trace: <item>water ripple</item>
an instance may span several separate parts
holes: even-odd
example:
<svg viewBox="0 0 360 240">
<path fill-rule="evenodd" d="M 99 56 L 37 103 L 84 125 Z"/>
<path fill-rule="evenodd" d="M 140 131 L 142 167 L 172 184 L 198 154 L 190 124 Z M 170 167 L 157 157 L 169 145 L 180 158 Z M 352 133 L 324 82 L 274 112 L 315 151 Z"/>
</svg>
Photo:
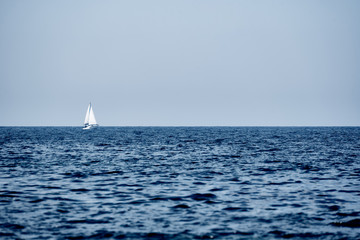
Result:
<svg viewBox="0 0 360 240">
<path fill-rule="evenodd" d="M 101 127 L 92 131 L 83 131 L 79 128 L 62 127 L 30 128 L 0 127 L 0 239 L 227 239 L 270 239 L 285 238 L 300 239 L 304 238 L 323 239 L 360 239 L 360 128 L 317 128 L 213 127 L 131 127 L 121 128 Z"/>
</svg>

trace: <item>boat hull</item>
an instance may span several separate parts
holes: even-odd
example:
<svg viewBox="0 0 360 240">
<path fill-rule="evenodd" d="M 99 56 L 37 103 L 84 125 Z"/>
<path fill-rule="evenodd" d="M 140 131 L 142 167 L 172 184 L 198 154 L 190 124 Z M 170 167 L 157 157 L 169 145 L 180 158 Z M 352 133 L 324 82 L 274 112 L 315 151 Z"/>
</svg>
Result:
<svg viewBox="0 0 360 240">
<path fill-rule="evenodd" d="M 97 127 L 99 125 L 87 125 L 82 129 L 85 130 L 89 130 Z"/>
</svg>

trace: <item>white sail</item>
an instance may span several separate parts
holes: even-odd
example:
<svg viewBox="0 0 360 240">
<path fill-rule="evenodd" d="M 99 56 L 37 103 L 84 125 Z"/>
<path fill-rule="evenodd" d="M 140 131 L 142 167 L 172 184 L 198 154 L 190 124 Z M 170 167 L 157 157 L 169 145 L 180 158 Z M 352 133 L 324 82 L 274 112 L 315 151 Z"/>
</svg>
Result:
<svg viewBox="0 0 360 240">
<path fill-rule="evenodd" d="M 85 125 L 89 124 L 89 116 L 91 105 L 91 103 L 90 103 L 86 112 L 86 114 L 84 122 Z"/>
<path fill-rule="evenodd" d="M 92 106 L 90 106 L 89 116 L 89 120 L 88 118 L 89 122 L 87 122 L 91 125 L 95 125 L 97 124 L 93 110 Z"/>
<path fill-rule="evenodd" d="M 96 121 L 93 109 L 91 103 L 90 103 L 87 110 L 84 123 L 85 127 L 82 129 L 89 129 L 93 127 L 98 126 L 97 122 Z"/>
</svg>

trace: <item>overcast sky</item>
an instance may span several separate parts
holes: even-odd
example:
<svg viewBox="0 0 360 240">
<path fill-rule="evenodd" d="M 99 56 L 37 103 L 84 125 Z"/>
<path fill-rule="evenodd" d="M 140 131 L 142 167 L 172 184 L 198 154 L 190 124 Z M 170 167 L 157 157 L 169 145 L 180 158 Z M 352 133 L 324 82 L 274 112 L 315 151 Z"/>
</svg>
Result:
<svg viewBox="0 0 360 240">
<path fill-rule="evenodd" d="M 180 0 L 176 1 L 138 0 L 125 1 L 115 0 L 78 0 L 40 1 L 0 0 L 0 126 L 15 125 L 42 125 L 79 126 L 83 124 L 88 103 L 92 102 L 98 123 L 103 126 L 212 126 L 249 126 L 360 125 L 360 0 L 297 0 L 292 1 L 230 0 Z"/>
</svg>

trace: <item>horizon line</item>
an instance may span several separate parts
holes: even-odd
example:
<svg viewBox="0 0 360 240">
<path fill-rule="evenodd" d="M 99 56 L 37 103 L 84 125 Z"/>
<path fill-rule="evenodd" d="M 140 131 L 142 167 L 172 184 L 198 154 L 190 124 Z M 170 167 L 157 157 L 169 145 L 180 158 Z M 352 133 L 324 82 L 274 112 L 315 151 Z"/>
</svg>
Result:
<svg viewBox="0 0 360 240">
<path fill-rule="evenodd" d="M 360 127 L 360 125 L 100 125 L 97 127 Z M 0 127 L 79 127 L 79 128 L 84 126 L 82 125 L 0 125 Z"/>
</svg>

